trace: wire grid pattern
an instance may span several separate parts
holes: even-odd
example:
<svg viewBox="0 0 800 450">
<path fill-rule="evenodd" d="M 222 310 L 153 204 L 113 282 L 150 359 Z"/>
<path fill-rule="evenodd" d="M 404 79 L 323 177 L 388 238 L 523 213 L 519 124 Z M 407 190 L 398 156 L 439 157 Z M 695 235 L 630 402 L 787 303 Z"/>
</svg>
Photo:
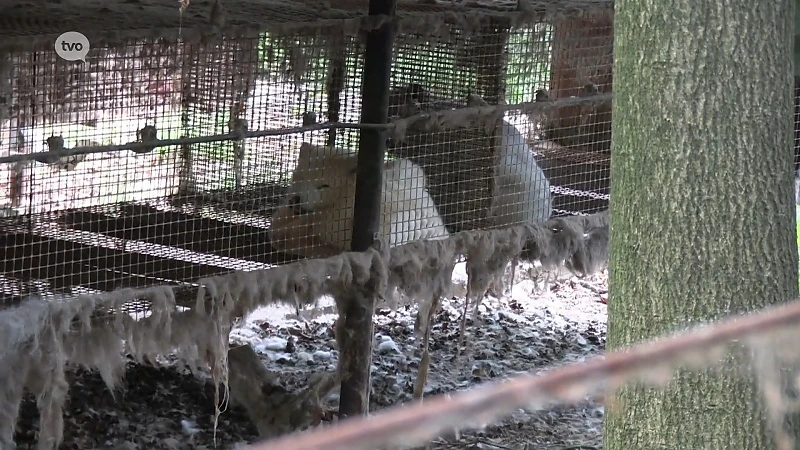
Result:
<svg viewBox="0 0 800 450">
<path fill-rule="evenodd" d="M 392 79 L 396 94 L 392 96 L 391 114 L 403 115 L 402 110 L 409 102 L 409 96 L 419 104 L 421 111 L 464 107 L 469 94 L 477 94 L 492 105 L 502 98 L 504 53 L 508 27 L 490 21 L 469 35 L 457 27 L 449 27 L 445 40 L 433 44 L 418 36 L 408 35 L 400 36 L 397 41 Z M 402 140 L 390 142 L 390 156 L 409 158 L 426 172 L 427 186 L 449 231 L 454 232 L 485 227 L 490 205 L 493 154 L 496 132 L 465 122 L 463 126 L 442 130 L 409 129 Z"/>
<path fill-rule="evenodd" d="M 253 139 L 243 142 L 160 148 L 142 155 L 131 151 L 90 154 L 83 159 L 72 157 L 49 164 L 34 162 L 2 165 L 0 245 L 3 249 L 0 302 L 7 303 L 29 293 L 87 293 L 164 283 L 188 283 L 200 277 L 231 271 L 269 267 L 268 213 L 281 194 L 277 181 L 285 180 L 300 137 Z M 209 52 L 199 46 L 140 41 L 112 48 L 93 48 L 86 65 L 66 63 L 51 52 L 15 53 L 10 60 L 15 72 L 10 86 L 13 108 L 2 134 L 2 155 L 47 151 L 47 138 L 60 137 L 65 148 L 99 144 L 120 144 L 137 140 L 137 131 L 148 125 L 156 127 L 159 138 L 166 139 L 226 132 L 232 117 L 246 119 L 250 129 L 301 125 L 299 115 L 291 113 L 299 91 L 278 66 L 287 56 L 266 55 L 268 34 L 249 39 L 225 40 Z M 304 95 L 319 103 L 319 88 L 303 86 Z"/>
<path fill-rule="evenodd" d="M 607 208 L 610 194 L 611 101 L 595 104 L 588 103 L 561 107 L 546 113 L 512 114 L 507 117 L 526 137 L 549 181 L 553 202 L 553 215 L 590 214 Z M 535 101 L 534 92 L 538 89 L 545 89 L 550 100 L 574 96 L 583 97 L 612 92 L 613 28 L 609 19 L 566 18 L 516 31 L 510 38 L 507 86 L 507 102 Z"/>
<path fill-rule="evenodd" d="M 3 216 L 0 222 L 0 245 L 3 249 L 1 288 L 4 296 L 65 290 L 75 293 L 106 291 L 122 286 L 158 282 L 147 274 L 158 272 L 159 260 L 151 259 L 152 249 L 139 253 L 129 252 L 142 243 L 126 241 L 125 231 L 134 224 L 119 227 L 118 233 L 98 234 L 106 222 L 99 221 L 94 210 L 106 204 L 120 203 L 135 198 L 143 200 L 163 197 L 171 193 L 176 183 L 175 161 L 163 150 L 142 154 L 126 152 L 92 154 L 85 157 L 67 157 L 49 164 L 30 162 L 3 165 L 1 177 L 6 181 L 0 200 Z M 6 122 L 2 128 L 0 154 L 31 153 L 62 146 L 66 148 L 128 142 L 136 139 L 137 130 L 148 124 L 158 127 L 162 137 L 178 137 L 180 133 L 180 85 L 172 82 L 181 70 L 179 48 L 172 46 L 131 41 L 111 49 L 94 48 L 86 65 L 67 63 L 51 52 L 19 53 L 10 55 L 6 61 L 14 70 L 5 94 L 11 105 Z M 117 209 L 108 211 L 112 217 L 120 215 Z"/>
<path fill-rule="evenodd" d="M 37 162 L 4 165 L 2 177 L 7 180 L 0 198 L 3 259 L 0 300 L 7 303 L 29 293 L 85 293 L 164 283 L 189 285 L 198 278 L 230 271 L 264 268 L 296 258 L 278 251 L 268 235 L 278 204 L 285 199 L 302 142 L 357 150 L 358 130 L 335 130 L 231 142 L 162 148 L 141 155 L 130 151 L 94 154 L 49 164 Z M 251 130 L 299 126 L 311 111 L 319 120 L 359 121 L 364 42 L 349 38 L 260 33 L 246 38 L 226 39 L 212 46 L 196 43 L 181 45 L 160 40 L 132 40 L 123 46 L 92 48 L 87 65 L 65 63 L 51 51 L 12 54 L 12 106 L 10 119 L 2 131 L 2 154 L 27 153 L 46 150 L 48 137 L 61 136 L 66 147 L 100 144 L 119 144 L 137 140 L 137 131 L 148 125 L 156 127 L 160 139 L 197 136 L 228 132 L 242 118 Z M 453 27 L 449 43 L 430 44 L 413 35 L 398 36 L 392 80 L 397 87 L 419 82 L 435 98 L 462 107 L 468 94 L 478 94 L 491 104 L 521 96 L 548 80 L 550 25 L 509 33 L 507 24 L 492 22 L 470 36 Z M 493 154 L 497 136 L 482 129 L 468 127 L 390 143 L 389 159 L 407 156 L 424 169 L 433 201 L 450 231 L 485 227 L 491 189 Z M 309 247 L 318 244 L 307 235 Z M 539 77 L 521 79 L 522 73 Z"/>
</svg>

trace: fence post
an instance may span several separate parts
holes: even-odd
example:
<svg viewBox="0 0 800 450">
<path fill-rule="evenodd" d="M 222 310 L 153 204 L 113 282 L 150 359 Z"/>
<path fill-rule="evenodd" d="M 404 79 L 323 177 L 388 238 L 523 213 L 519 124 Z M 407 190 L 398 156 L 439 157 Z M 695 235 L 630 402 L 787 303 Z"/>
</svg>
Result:
<svg viewBox="0 0 800 450">
<path fill-rule="evenodd" d="M 340 348 L 342 377 L 339 410 L 340 418 L 352 415 L 365 414 L 369 410 L 370 372 L 372 352 L 374 298 L 369 301 L 348 301 L 343 316 L 347 348 Z M 386 131 L 377 129 L 362 129 L 360 133 L 351 246 L 352 251 L 366 251 L 372 246 L 380 225 L 383 166 L 387 143 Z M 391 19 L 378 28 L 367 32 L 363 70 L 361 123 L 383 124 L 387 122 L 394 35 L 396 25 Z M 395 18 L 396 0 L 369 0 L 369 16 L 383 15 Z"/>
</svg>

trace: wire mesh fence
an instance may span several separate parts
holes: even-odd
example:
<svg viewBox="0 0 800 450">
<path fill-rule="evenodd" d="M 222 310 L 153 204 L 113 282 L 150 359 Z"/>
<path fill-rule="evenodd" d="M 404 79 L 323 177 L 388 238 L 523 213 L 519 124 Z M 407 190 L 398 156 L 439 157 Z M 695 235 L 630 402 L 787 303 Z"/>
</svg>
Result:
<svg viewBox="0 0 800 450">
<path fill-rule="evenodd" d="M 360 122 L 364 67 L 363 23 L 330 22 L 330 17 L 357 17 L 360 5 L 341 2 L 338 12 L 327 11 L 316 25 L 262 31 L 244 27 L 236 34 L 191 40 L 190 15 L 182 39 L 137 37 L 94 45 L 85 64 L 61 60 L 50 43 L 6 51 L 0 61 L 7 83 L 0 85 L 7 107 L 0 109 L 0 155 L 5 188 L 0 194 L 0 244 L 4 257 L 0 265 L 0 306 L 8 306 L 31 294 L 62 297 L 160 285 L 185 286 L 184 305 L 196 301 L 200 278 L 267 268 L 301 258 L 317 258 L 348 250 L 353 226 L 359 129 L 317 129 L 282 135 L 247 133 L 331 122 Z M 577 95 L 572 86 L 598 86 L 593 95 L 609 91 L 601 69 L 584 71 L 585 57 L 610 53 L 610 41 L 580 53 L 584 39 L 568 30 L 586 34 L 594 28 L 555 21 L 518 25 L 512 12 L 437 15 L 439 9 L 422 14 L 409 7 L 401 18 L 394 53 L 387 156 L 383 175 L 380 236 L 392 246 L 422 239 L 443 239 L 454 233 L 542 221 L 556 214 L 588 213 L 606 207 L 608 175 L 585 160 L 606 158 L 590 132 L 601 123 L 598 111 L 558 101 Z M 126 305 L 130 312 L 158 311 L 151 298 Z M 69 153 L 64 150 L 126 145 L 132 141 L 143 145 L 131 148 Z M 225 134 L 235 136 L 217 141 L 184 141 Z M 570 45 L 555 45 L 559 32 Z M 183 142 L 157 146 L 159 139 Z"/>
<path fill-rule="evenodd" d="M 8 106 L 0 109 L 0 179 L 7 180 L 0 194 L 0 245 L 5 256 L 0 264 L 0 307 L 10 305 L 31 294 L 62 297 L 160 285 L 185 287 L 177 302 L 194 305 L 201 279 L 228 273 L 254 271 L 305 258 L 318 258 L 348 250 L 354 217 L 355 174 L 360 133 L 358 127 L 310 127 L 315 124 L 360 122 L 361 118 L 364 49 L 363 30 L 377 25 L 361 17 L 363 4 L 340 0 L 314 20 L 307 6 L 293 3 L 275 17 L 275 22 L 307 21 L 304 27 L 264 29 L 242 26 L 235 35 L 196 36 L 197 17 L 187 13 L 172 38 L 142 37 L 102 41 L 90 51 L 86 64 L 65 61 L 40 39 L 0 54 L 0 74 L 6 74 L 0 93 Z M 392 75 L 379 237 L 393 246 L 422 239 L 439 240 L 458 232 L 541 222 L 553 216 L 592 213 L 607 208 L 609 191 L 611 33 L 608 4 L 602 2 L 600 21 L 541 10 L 534 20 L 504 4 L 497 8 L 401 4 Z M 154 307 L 152 301 L 146 299 L 127 308 L 138 313 Z M 234 24 L 253 10 L 232 10 Z M 307 126 L 301 133 L 266 132 Z"/>
<path fill-rule="evenodd" d="M 335 0 L 322 4 L 225 0 L 234 34 L 208 36 L 206 11 L 198 12 L 194 1 L 179 15 L 175 6 L 127 2 L 103 19 L 77 20 L 81 12 L 56 3 L 38 4 L 23 14 L 23 8 L 4 10 L 0 33 L 9 35 L 0 42 L 0 162 L 0 309 L 32 293 L 76 295 L 167 284 L 186 286 L 186 302 L 194 302 L 199 278 L 272 267 L 301 258 L 316 258 L 348 249 L 352 226 L 359 129 L 329 127 L 288 134 L 263 132 L 320 123 L 361 121 L 364 50 L 363 31 L 381 22 L 363 17 L 366 1 Z M 603 0 L 581 0 L 530 4 L 483 1 L 467 6 L 440 1 L 402 3 L 394 52 L 381 217 L 381 233 L 392 246 L 420 239 L 439 239 L 460 231 L 502 227 L 564 215 L 593 213 L 609 207 L 612 70 L 612 4 Z M 70 21 L 101 29 L 113 19 L 125 24 L 122 31 L 88 33 L 93 45 L 86 64 L 61 60 L 53 50 L 54 28 L 60 33 Z M 197 142 L 63 155 L 59 151 L 157 140 L 201 139 Z M 131 304 L 131 311 L 147 309 L 152 303 Z M 228 134 L 235 137 L 211 141 L 202 137 Z M 800 144 L 796 143 L 796 168 L 800 166 Z M 140 24 L 161 28 L 142 33 Z M 4 29 L 23 24 L 27 29 Z"/>
<path fill-rule="evenodd" d="M 300 257 L 319 256 L 348 247 L 351 220 L 358 130 L 329 129 L 298 134 L 168 146 L 149 151 L 104 152 L 4 163 L 5 188 L 2 192 L 3 302 L 8 302 L 30 293 L 84 293 L 163 283 L 185 283 L 212 274 L 267 267 Z M 119 145 L 139 140 L 148 128 L 160 139 L 190 138 L 246 130 L 276 129 L 328 121 L 359 122 L 364 43 L 356 35 L 311 28 L 294 32 L 248 32 L 214 43 L 140 38 L 92 49 L 84 66 L 60 59 L 52 50 L 9 52 L 1 65 L 10 74 L 3 94 L 11 100 L 2 130 L 2 155 L 20 155 L 77 147 Z M 542 114 L 514 110 L 491 126 L 469 118 L 456 119 L 449 127 L 414 126 L 390 139 L 386 166 L 383 221 L 392 244 L 456 232 L 544 219 L 553 214 L 589 213 L 606 207 L 608 196 L 608 137 L 610 104 L 598 111 L 571 105 Z M 513 28 L 507 18 L 491 16 L 471 26 L 444 18 L 435 33 L 399 32 L 396 42 L 390 115 L 394 118 L 471 106 L 470 95 L 490 105 L 531 102 L 535 93 L 546 92 L 544 102 L 583 93 L 584 85 L 610 92 L 610 24 L 588 26 L 574 18 Z M 319 180 L 302 172 L 305 142 L 309 148 L 338 147 L 341 161 L 326 157 Z M 335 166 L 345 171 L 335 177 Z"/>
</svg>

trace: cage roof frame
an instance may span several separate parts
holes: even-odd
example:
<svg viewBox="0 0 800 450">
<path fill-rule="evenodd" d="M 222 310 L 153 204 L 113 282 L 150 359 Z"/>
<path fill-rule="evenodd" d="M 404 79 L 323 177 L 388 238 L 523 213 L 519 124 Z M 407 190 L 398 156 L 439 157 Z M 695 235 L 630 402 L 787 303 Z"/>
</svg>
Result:
<svg viewBox="0 0 800 450">
<path fill-rule="evenodd" d="M 165 40 L 179 44 L 178 37 L 185 43 L 208 43 L 215 36 L 208 22 L 212 0 L 192 0 L 181 16 L 177 0 L 133 0 L 126 2 L 103 0 L 62 0 L 58 3 L 44 2 L 33 4 L 23 0 L 13 0 L 0 8 L 0 51 L 33 51 L 51 48 L 56 37 L 65 31 L 78 31 L 86 35 L 93 48 L 122 45 L 132 40 Z M 462 28 L 473 28 L 489 21 L 500 21 L 513 27 L 570 16 L 582 17 L 613 14 L 613 0 L 549 0 L 545 1 L 517 0 L 398 0 L 398 25 L 402 33 L 436 36 L 436 24 L 454 24 Z M 264 31 L 279 35 L 327 34 L 339 30 L 346 36 L 355 36 L 359 33 L 379 26 L 384 21 L 366 16 L 368 0 L 331 0 L 323 2 L 305 2 L 298 0 L 221 0 L 226 12 L 224 35 L 229 38 L 254 36 Z M 108 27 L 111 22 L 119 26 Z"/>
</svg>

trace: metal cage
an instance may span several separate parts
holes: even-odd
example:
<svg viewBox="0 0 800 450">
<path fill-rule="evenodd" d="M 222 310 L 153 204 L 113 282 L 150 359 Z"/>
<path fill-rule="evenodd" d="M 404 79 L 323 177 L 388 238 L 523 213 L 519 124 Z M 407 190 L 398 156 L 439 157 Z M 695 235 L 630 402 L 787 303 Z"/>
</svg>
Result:
<svg viewBox="0 0 800 450">
<path fill-rule="evenodd" d="M 341 129 L 167 146 L 141 153 L 129 150 L 90 153 L 42 162 L 28 155 L 59 148 L 117 145 L 140 140 L 144 127 L 155 127 L 159 139 L 195 138 L 230 133 L 244 119 L 250 131 L 302 126 L 312 113 L 319 122 L 358 122 L 364 49 L 360 34 L 365 2 L 337 1 L 322 9 L 297 3 L 266 5 L 257 12 L 243 2 L 228 7 L 228 25 L 237 25 L 235 33 L 204 32 L 209 4 L 193 3 L 181 14 L 174 8 L 124 11 L 132 17 L 122 31 L 100 32 L 104 23 L 65 5 L 37 5 L 33 27 L 19 13 L 8 16 L 1 31 L 2 113 L 2 202 L 3 300 L 4 304 L 31 293 L 87 293 L 164 283 L 191 286 L 196 278 L 232 271 L 267 267 L 297 258 L 275 251 L 269 237 L 270 218 L 284 194 L 297 162 L 300 143 L 331 144 L 356 151 L 358 130 Z M 549 89 L 551 100 L 580 94 L 580 88 L 590 84 L 610 93 L 611 33 L 608 4 L 571 16 L 556 5 L 524 19 L 502 3 L 466 7 L 445 4 L 400 3 L 392 82 L 397 90 L 420 84 L 431 94 L 419 104 L 423 112 L 465 107 L 467 97 L 474 93 L 491 105 L 532 102 L 535 89 Z M 610 104 L 595 109 L 567 105 L 544 114 L 510 112 L 504 117 L 522 130 L 551 182 L 555 214 L 588 213 L 604 208 L 608 198 L 608 152 Z M 434 131 L 410 128 L 402 140 L 390 140 L 389 158 L 406 157 L 422 167 L 428 179 L 427 188 L 449 232 L 485 228 L 492 194 L 491 179 L 499 132 L 467 120 L 453 128 Z M 84 64 L 59 58 L 52 48 L 57 33 L 68 30 L 70 17 L 83 23 L 92 46 Z M 551 147 L 537 146 L 542 138 L 559 144 Z M 270 18 L 256 26 L 250 15 Z M 148 20 L 155 25 L 146 31 L 141 24 Z"/>
</svg>

